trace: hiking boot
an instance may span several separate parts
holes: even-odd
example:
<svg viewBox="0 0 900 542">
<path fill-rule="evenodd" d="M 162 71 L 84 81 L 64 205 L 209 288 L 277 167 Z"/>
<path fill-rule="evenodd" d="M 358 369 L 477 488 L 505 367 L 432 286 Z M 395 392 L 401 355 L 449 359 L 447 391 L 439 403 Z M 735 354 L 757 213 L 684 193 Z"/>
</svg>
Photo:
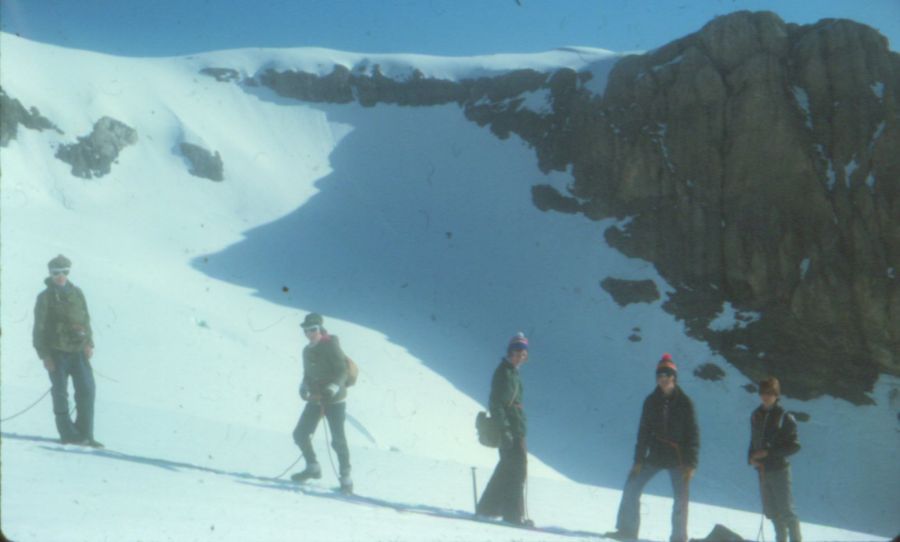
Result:
<svg viewBox="0 0 900 542">
<path fill-rule="evenodd" d="M 313 463 L 308 465 L 303 471 L 296 473 L 291 476 L 291 480 L 295 482 L 304 482 L 311 479 L 321 479 L 321 466 L 317 463 Z"/>
<path fill-rule="evenodd" d="M 348 494 L 353 493 L 353 484 L 352 479 L 349 472 L 341 475 L 339 479 L 341 492 Z"/>
<path fill-rule="evenodd" d="M 615 540 L 624 541 L 636 540 L 637 536 L 633 534 L 620 531 L 615 531 L 608 532 L 603 535 L 606 538 L 610 538 Z"/>
<path fill-rule="evenodd" d="M 98 449 L 102 449 L 106 447 L 101 443 L 91 438 L 92 439 L 87 439 L 82 442 L 81 445 L 89 447 Z"/>
</svg>

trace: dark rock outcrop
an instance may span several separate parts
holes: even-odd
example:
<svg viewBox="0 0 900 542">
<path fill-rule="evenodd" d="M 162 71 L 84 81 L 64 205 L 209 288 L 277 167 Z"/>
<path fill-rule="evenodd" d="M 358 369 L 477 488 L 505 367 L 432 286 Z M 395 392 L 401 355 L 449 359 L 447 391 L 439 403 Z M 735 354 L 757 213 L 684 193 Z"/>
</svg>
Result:
<svg viewBox="0 0 900 542">
<path fill-rule="evenodd" d="M 826 20 L 810 26 L 787 25 L 772 13 L 741 12 L 715 19 L 698 32 L 645 55 L 626 57 L 612 70 L 604 97 L 594 104 L 592 116 L 577 119 L 571 134 L 575 180 L 573 195 L 596 216 L 633 217 L 626 229 L 608 233 L 607 239 L 626 254 L 653 261 L 681 298 L 669 308 L 686 320 L 692 333 L 709 341 L 745 373 L 755 379 L 769 373 L 781 377 L 786 392 L 805 399 L 825 392 L 861 403 L 880 372 L 900 373 L 900 169 L 900 56 L 889 51 L 886 40 L 873 29 L 847 20 Z M 708 330 L 708 323 L 725 301 L 763 315 L 756 323 L 728 332 Z"/>
<path fill-rule="evenodd" d="M 650 303 L 659 299 L 660 295 L 655 283 L 651 280 L 643 280 L 637 281 L 607 277 L 600 282 L 601 287 L 611 295 L 613 299 L 618 305 L 623 306 L 635 303 Z"/>
<path fill-rule="evenodd" d="M 180 152 L 190 164 L 189 173 L 195 176 L 205 178 L 216 182 L 220 182 L 224 180 L 223 162 L 219 152 L 212 153 L 206 149 L 197 145 L 185 142 L 182 142 L 179 146 Z"/>
<path fill-rule="evenodd" d="M 716 364 L 709 362 L 701 365 L 694 369 L 693 374 L 698 378 L 711 381 L 718 381 L 724 378 L 726 374 L 724 370 Z"/>
<path fill-rule="evenodd" d="M 87 136 L 79 137 L 77 143 L 59 146 L 56 157 L 72 166 L 71 174 L 86 179 L 103 176 L 111 171 L 111 165 L 117 158 L 122 149 L 137 142 L 137 132 L 132 128 L 117 120 L 108 117 L 104 117 L 96 122 L 91 133 Z"/>
<path fill-rule="evenodd" d="M 649 260 L 675 289 L 663 306 L 686 322 L 689 332 L 705 341 L 754 381 L 768 374 L 780 377 L 786 394 L 805 399 L 826 393 L 864 404 L 879 373 L 900 374 L 900 57 L 888 49 L 886 40 L 870 27 L 845 20 L 824 20 L 811 26 L 787 24 L 770 12 L 739 12 L 715 19 L 698 32 L 646 54 L 624 57 L 611 70 L 604 96 L 594 96 L 584 85 L 592 76 L 565 68 L 549 74 L 528 70 L 457 82 L 427 78 L 417 72 L 404 81 L 385 77 L 377 66 L 349 68 L 337 66 L 327 75 L 268 70 L 238 83 L 267 86 L 282 96 L 313 102 L 415 105 L 459 104 L 468 118 L 503 138 L 515 133 L 534 148 L 542 171 L 571 169 L 575 181 L 566 194 L 550 186 L 532 187 L 533 202 L 541 209 L 631 220 L 606 232 L 607 241 L 627 255 Z M 708 328 L 725 303 L 761 316 L 726 330 Z M 544 108 L 523 107 L 528 95 L 544 97 Z"/>
<path fill-rule="evenodd" d="M 19 100 L 8 96 L 4 90 L 0 87 L 0 147 L 6 147 L 10 141 L 16 138 L 19 125 L 32 130 L 54 130 L 58 133 L 62 133 L 54 124 L 40 114 L 39 110 L 34 107 L 26 109 Z"/>
</svg>

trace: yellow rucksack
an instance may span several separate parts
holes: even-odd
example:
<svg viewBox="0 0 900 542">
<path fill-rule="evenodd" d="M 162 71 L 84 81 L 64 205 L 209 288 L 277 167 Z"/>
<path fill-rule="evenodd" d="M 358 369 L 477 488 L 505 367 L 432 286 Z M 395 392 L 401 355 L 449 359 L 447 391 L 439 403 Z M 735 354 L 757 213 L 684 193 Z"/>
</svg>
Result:
<svg viewBox="0 0 900 542">
<path fill-rule="evenodd" d="M 356 382 L 359 374 L 359 369 L 357 365 L 350 357 L 345 355 L 345 359 L 347 364 L 347 378 L 345 383 L 345 387 L 349 387 L 353 386 Z"/>
</svg>

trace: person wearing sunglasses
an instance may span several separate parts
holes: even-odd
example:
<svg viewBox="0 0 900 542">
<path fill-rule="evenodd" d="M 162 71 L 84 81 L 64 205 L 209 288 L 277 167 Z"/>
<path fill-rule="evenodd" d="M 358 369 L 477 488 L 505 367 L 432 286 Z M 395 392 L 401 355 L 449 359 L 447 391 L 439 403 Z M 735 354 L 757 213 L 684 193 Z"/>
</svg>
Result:
<svg viewBox="0 0 900 542">
<path fill-rule="evenodd" d="M 638 538 L 640 522 L 640 499 L 644 486 L 661 470 L 668 470 L 673 487 L 674 499 L 672 514 L 672 530 L 670 540 L 674 542 L 686 542 L 689 498 L 689 485 L 698 463 L 699 445 L 699 433 L 692 401 L 677 384 L 677 367 L 669 354 L 664 354 L 656 367 L 656 388 L 644 401 L 640 422 L 633 466 L 630 470 L 622 496 L 617 518 L 617 532 L 607 533 L 608 537 L 620 540 L 629 540 Z"/>
<path fill-rule="evenodd" d="M 293 481 L 298 482 L 321 478 L 322 471 L 312 445 L 311 438 L 322 417 L 326 418 L 331 434 L 331 445 L 337 455 L 339 466 L 339 479 L 341 490 L 346 493 L 352 492 L 350 456 L 345 431 L 348 366 L 347 357 L 341 349 L 337 336 L 328 334 L 323 325 L 323 317 L 316 313 L 309 313 L 301 325 L 308 343 L 303 350 L 303 376 L 299 391 L 301 398 L 307 402 L 293 433 L 294 440 L 301 450 L 306 463 L 306 469 L 291 476 Z"/>
<path fill-rule="evenodd" d="M 102 447 L 94 438 L 94 423 L 95 383 L 90 362 L 94 349 L 94 344 L 87 304 L 83 292 L 68 279 L 72 263 L 64 255 L 59 255 L 48 262 L 49 277 L 44 280 L 46 289 L 38 295 L 34 311 L 33 344 L 51 380 L 51 393 L 56 425 L 62 443 Z M 74 389 L 74 397 L 77 413 L 74 423 L 70 416 L 68 397 L 68 380 L 71 376 Z"/>
</svg>

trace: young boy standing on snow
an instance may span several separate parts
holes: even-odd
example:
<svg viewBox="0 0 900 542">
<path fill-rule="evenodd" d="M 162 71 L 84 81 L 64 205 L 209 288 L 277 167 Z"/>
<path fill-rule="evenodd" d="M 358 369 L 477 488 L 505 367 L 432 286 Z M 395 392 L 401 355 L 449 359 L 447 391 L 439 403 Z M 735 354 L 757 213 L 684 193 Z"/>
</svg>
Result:
<svg viewBox="0 0 900 542">
<path fill-rule="evenodd" d="M 780 395 L 780 384 L 777 378 L 771 377 L 760 382 L 759 393 L 761 404 L 751 415 L 751 438 L 748 454 L 748 463 L 758 470 L 759 475 L 760 489 L 764 513 L 773 523 L 777 542 L 786 542 L 790 534 L 790 542 L 801 542 L 799 522 L 793 508 L 790 467 L 787 457 L 797 452 L 800 448 L 797 438 L 797 426 L 792 414 L 785 411 L 778 403 Z"/>
<path fill-rule="evenodd" d="M 520 525 L 527 524 L 524 515 L 524 485 L 527 474 L 526 417 L 523 408 L 523 387 L 518 368 L 528 359 L 528 341 L 522 333 L 519 333 L 508 342 L 507 353 L 495 370 L 492 380 L 489 404 L 491 415 L 501 429 L 501 441 L 499 447 L 500 460 L 476 507 L 476 514 L 491 517 L 501 516 L 504 521 Z"/>
<path fill-rule="evenodd" d="M 49 277 L 45 279 L 46 289 L 38 295 L 34 311 L 33 344 L 48 373 L 52 384 L 51 393 L 57 429 L 62 443 L 102 447 L 94 438 L 93 430 L 95 386 L 90 360 L 93 354 L 94 346 L 89 314 L 84 293 L 68 279 L 72 262 L 63 255 L 59 255 L 48 262 Z M 74 397 L 77 410 L 76 421 L 72 421 L 69 413 L 68 392 L 68 379 L 71 375 L 74 389 Z"/>
<path fill-rule="evenodd" d="M 312 446 L 311 438 L 321 418 L 325 416 L 331 432 L 331 444 L 337 455 L 339 465 L 341 489 L 346 492 L 352 491 L 351 469 L 349 451 L 344 428 L 346 412 L 348 365 L 347 358 L 340 346 L 337 336 L 329 335 L 323 326 L 323 316 L 311 312 L 305 318 L 301 326 L 308 342 L 303 351 L 303 377 L 299 390 L 300 395 L 307 403 L 293 433 L 294 440 L 301 450 L 306 462 L 305 470 L 293 475 L 292 480 L 299 482 L 321 478 L 321 469 Z"/>
<path fill-rule="evenodd" d="M 661 470 L 667 470 L 671 479 L 674 495 L 671 542 L 688 542 L 687 529 L 689 494 L 689 485 L 698 463 L 699 443 L 699 432 L 692 402 L 677 384 L 677 368 L 669 354 L 664 354 L 658 364 L 656 370 L 657 387 L 644 401 L 640 422 L 633 466 L 629 473 L 617 516 L 617 531 L 606 534 L 610 537 L 622 540 L 637 539 L 640 523 L 640 499 L 644 486 Z"/>
</svg>

